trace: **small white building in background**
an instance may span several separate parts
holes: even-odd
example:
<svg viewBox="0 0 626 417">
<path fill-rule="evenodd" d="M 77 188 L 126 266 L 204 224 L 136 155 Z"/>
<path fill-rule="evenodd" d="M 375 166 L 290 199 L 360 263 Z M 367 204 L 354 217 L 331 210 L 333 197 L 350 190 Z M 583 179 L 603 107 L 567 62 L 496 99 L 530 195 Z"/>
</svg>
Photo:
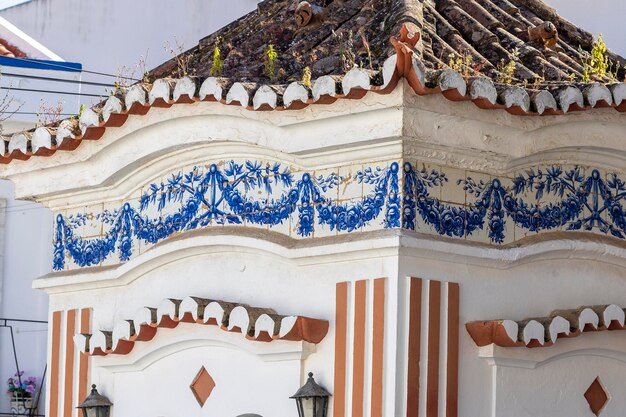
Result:
<svg viewBox="0 0 626 417">
<path fill-rule="evenodd" d="M 37 39 L 43 40 L 66 60 L 81 62 L 85 69 L 117 75 L 118 66 L 134 67 L 143 55 L 148 70 L 171 58 L 173 54 L 164 47 L 168 44 L 176 50 L 176 42 L 188 49 L 196 45 L 198 40 L 255 9 L 259 0 L 179 0 L 175 2 L 168 0 L 30 0 L 0 11 L 0 17 L 4 17 Z"/>
</svg>

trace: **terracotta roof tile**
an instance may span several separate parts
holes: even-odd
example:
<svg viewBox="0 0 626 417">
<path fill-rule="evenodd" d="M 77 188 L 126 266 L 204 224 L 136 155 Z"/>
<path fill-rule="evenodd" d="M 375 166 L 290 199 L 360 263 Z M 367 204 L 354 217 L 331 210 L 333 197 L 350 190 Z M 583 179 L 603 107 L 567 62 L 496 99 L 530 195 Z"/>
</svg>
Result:
<svg viewBox="0 0 626 417">
<path fill-rule="evenodd" d="M 401 26 L 407 23 L 422 33 L 422 40 L 416 45 L 415 52 L 427 69 L 440 69 L 449 65 L 450 54 L 472 56 L 472 68 L 496 80 L 498 67 L 512 60 L 516 62 L 515 78 L 531 82 L 542 77 L 548 82 L 567 81 L 571 75 L 582 79 L 582 69 L 579 47 L 588 52 L 593 46 L 593 36 L 558 15 L 556 11 L 540 0 L 379 0 L 309 1 L 321 17 L 300 28 L 295 15 L 299 2 L 291 0 L 266 0 L 259 5 L 258 9 L 201 40 L 197 46 L 187 52 L 191 57 L 189 74 L 201 77 L 210 77 L 215 45 L 220 48 L 224 62 L 222 74 L 234 79 L 262 83 L 300 81 L 305 67 L 310 66 L 314 78 L 331 74 L 342 74 L 353 65 L 379 70 L 387 57 L 394 52 L 387 40 L 398 33 Z M 276 67 L 283 70 L 283 76 L 270 80 L 264 73 L 264 51 L 271 42 L 278 54 Z M 176 60 L 171 60 L 152 71 L 153 77 L 181 76 L 176 68 Z M 609 51 L 609 56 L 615 64 L 622 64 L 617 78 L 623 79 L 626 60 Z M 355 54 L 354 62 L 348 62 L 344 59 L 349 52 Z M 519 52 L 519 59 L 513 55 L 516 48 Z"/>
</svg>

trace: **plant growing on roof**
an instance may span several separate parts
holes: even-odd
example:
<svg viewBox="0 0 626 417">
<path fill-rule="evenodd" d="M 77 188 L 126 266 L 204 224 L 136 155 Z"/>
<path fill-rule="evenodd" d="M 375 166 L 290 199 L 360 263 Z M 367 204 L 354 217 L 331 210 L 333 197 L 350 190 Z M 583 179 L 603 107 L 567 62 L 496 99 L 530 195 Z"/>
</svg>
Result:
<svg viewBox="0 0 626 417">
<path fill-rule="evenodd" d="M 193 57 L 193 55 L 185 51 L 183 43 L 179 43 L 175 37 L 174 40 L 175 45 L 171 46 L 169 42 L 165 42 L 164 49 L 171 54 L 174 60 L 176 65 L 176 69 L 175 73 L 178 78 L 189 75 L 189 66 Z"/>
<path fill-rule="evenodd" d="M 149 72 L 146 65 L 146 61 L 148 52 L 147 50 L 145 55 L 141 55 L 136 64 L 131 66 L 123 65 L 118 65 L 114 83 L 114 89 L 110 90 L 106 89 L 105 91 L 110 95 L 115 95 L 122 94 L 129 88 L 131 84 L 138 80 L 134 77 L 139 71 L 142 75 L 141 83 L 150 84 L 150 79 Z"/>
<path fill-rule="evenodd" d="M 216 42 L 215 47 L 213 53 L 213 61 L 210 73 L 211 76 L 220 76 L 222 73 L 223 65 L 223 61 L 221 57 L 221 53 L 219 47 L 219 38 Z"/>
<path fill-rule="evenodd" d="M 149 51 L 147 50 L 145 55 L 141 55 L 136 65 L 136 67 L 142 74 L 142 83 L 146 84 L 150 84 L 151 82 L 150 77 L 150 73 L 147 67 L 146 62 L 147 57 Z"/>
<path fill-rule="evenodd" d="M 302 78 L 302 84 L 308 88 L 311 88 L 312 82 L 312 75 L 311 70 L 309 66 L 308 66 L 304 68 Z"/>
<path fill-rule="evenodd" d="M 615 65 L 613 63 L 609 58 L 607 54 L 608 49 L 603 39 L 603 35 L 599 34 L 597 39 L 593 45 L 590 53 L 585 52 L 579 46 L 579 55 L 582 62 L 583 70 L 583 77 L 582 81 L 586 83 L 591 81 L 592 76 L 602 79 L 606 77 L 611 81 L 617 81 L 617 73 L 620 67 L 619 64 Z"/>
<path fill-rule="evenodd" d="M 545 68 L 544 68 L 541 75 L 536 76 L 531 86 L 532 89 L 537 90 L 546 82 L 545 73 Z"/>
<path fill-rule="evenodd" d="M 362 43 L 365 49 L 366 49 L 369 68 L 371 70 L 373 70 L 373 65 L 372 54 L 371 49 L 363 30 L 358 31 L 360 34 Z"/>
<path fill-rule="evenodd" d="M 117 70 L 116 76 L 114 82 L 114 89 L 109 91 L 108 90 L 109 95 L 122 94 L 130 85 L 129 81 L 133 79 L 134 74 L 134 70 L 131 70 L 131 68 L 125 65 L 118 65 Z"/>
<path fill-rule="evenodd" d="M 264 55 L 264 59 L 265 75 L 271 80 L 275 80 L 275 62 L 278 57 L 278 53 L 276 51 L 273 44 L 271 42 L 266 48 Z"/>
<path fill-rule="evenodd" d="M 467 52 L 463 52 L 460 56 L 455 53 L 448 54 L 448 67 L 454 71 L 462 75 L 466 82 L 474 73 L 473 56 Z"/>
<path fill-rule="evenodd" d="M 12 85 L 10 84 L 7 88 L 6 86 L 4 93 L 0 97 L 0 135 L 3 131 L 3 122 L 7 120 L 17 113 L 22 107 L 23 103 L 16 100 L 11 94 L 11 89 Z M 0 69 L 0 78 L 1 76 L 1 67 Z"/>
<path fill-rule="evenodd" d="M 354 51 L 354 44 L 353 33 L 352 31 L 348 31 L 346 36 L 345 32 L 340 32 L 338 33 L 333 30 L 332 35 L 333 38 L 337 43 L 339 47 L 339 53 L 342 65 L 344 70 L 350 70 L 356 66 L 356 55 Z"/>
<path fill-rule="evenodd" d="M 60 122 L 62 115 L 64 106 L 64 102 L 62 100 L 58 101 L 56 105 L 51 104 L 41 99 L 39 109 L 37 112 L 37 119 L 36 126 L 41 127 L 50 125 L 54 125 Z"/>
<path fill-rule="evenodd" d="M 518 48 L 516 48 L 512 51 L 511 58 L 507 63 L 505 60 L 501 60 L 500 64 L 498 66 L 498 77 L 497 82 L 500 83 L 510 85 L 512 84 L 514 79 L 516 67 L 516 63 L 519 59 L 520 52 Z"/>
</svg>

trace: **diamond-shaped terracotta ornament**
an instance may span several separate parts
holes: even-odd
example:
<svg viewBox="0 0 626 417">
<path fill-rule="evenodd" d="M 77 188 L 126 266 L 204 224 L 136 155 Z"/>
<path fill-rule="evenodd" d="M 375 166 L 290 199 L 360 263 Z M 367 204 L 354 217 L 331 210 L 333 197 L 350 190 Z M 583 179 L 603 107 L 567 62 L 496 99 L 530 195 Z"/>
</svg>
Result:
<svg viewBox="0 0 626 417">
<path fill-rule="evenodd" d="M 201 407 L 203 406 L 211 394 L 216 385 L 213 379 L 205 368 L 204 365 L 199 371 L 190 386 L 190 388 Z"/>
<path fill-rule="evenodd" d="M 609 397 L 598 376 L 589 387 L 584 394 L 584 396 L 588 403 L 590 407 L 592 412 L 598 417 L 609 400 Z"/>
</svg>

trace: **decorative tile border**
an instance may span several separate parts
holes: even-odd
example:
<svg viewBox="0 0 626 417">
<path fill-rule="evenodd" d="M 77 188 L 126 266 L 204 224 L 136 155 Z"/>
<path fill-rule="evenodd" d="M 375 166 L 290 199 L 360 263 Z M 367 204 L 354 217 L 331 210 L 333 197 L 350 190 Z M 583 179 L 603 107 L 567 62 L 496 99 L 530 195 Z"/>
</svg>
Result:
<svg viewBox="0 0 626 417">
<path fill-rule="evenodd" d="M 604 174 L 598 169 L 554 166 L 530 169 L 510 177 L 494 177 L 447 168 L 420 166 L 409 162 L 377 164 L 350 169 L 342 167 L 321 172 L 297 172 L 277 162 L 230 160 L 181 170 L 144 188 L 139 198 L 108 207 L 68 214 L 58 213 L 55 220 L 54 270 L 62 270 L 72 265 L 86 267 L 114 261 L 115 255 L 122 263 L 138 253 L 138 246 L 147 247 L 176 234 L 195 229 L 226 224 L 268 228 L 298 238 L 308 238 L 386 228 L 399 228 L 500 244 L 517 241 L 528 234 L 554 230 L 580 230 L 597 232 L 623 239 L 626 233 L 626 215 L 621 203 L 626 196 L 626 183 L 616 173 Z"/>
<path fill-rule="evenodd" d="M 117 252 L 120 261 L 128 261 L 133 254 L 133 243 L 137 241 L 154 244 L 176 233 L 216 225 L 260 225 L 272 228 L 292 220 L 296 225 L 296 234 L 300 237 L 312 237 L 316 225 L 327 226 L 331 231 L 356 232 L 377 218 L 384 211 L 383 228 L 400 227 L 400 198 L 398 181 L 399 165 L 396 161 L 385 167 L 373 166 L 357 171 L 353 179 L 347 180 L 334 173 L 316 176 L 309 172 L 295 173 L 278 163 L 266 163 L 259 161 L 246 161 L 241 163 L 230 161 L 222 165 L 211 163 L 205 173 L 199 166 L 185 172 L 179 171 L 163 182 L 150 184 L 137 202 L 124 202 L 121 207 L 96 213 L 79 213 L 66 216 L 58 213 L 55 224 L 54 269 L 60 270 L 66 267 L 66 255 L 80 267 L 97 265 Z M 337 189 L 340 183 L 347 184 L 357 182 L 372 191 L 346 202 L 337 201 Z M 94 217 L 103 223 L 107 234 L 93 238 L 81 237 L 80 230 Z M 163 211 L 172 206 L 179 207 L 166 215 L 162 215 Z M 256 198 L 252 196 L 255 190 L 267 197 Z"/>
<path fill-rule="evenodd" d="M 403 228 L 416 230 L 416 220 L 417 214 L 439 234 L 454 237 L 467 237 L 481 230 L 487 230 L 490 243 L 500 244 L 504 242 L 507 222 L 513 223 L 518 227 L 531 232 L 539 232 L 553 230 L 594 230 L 623 239 L 626 232 L 626 218 L 621 202 L 626 196 L 626 183 L 615 173 L 603 176 L 598 169 L 590 169 L 588 175 L 583 174 L 584 169 L 578 166 L 567 169 L 557 166 L 539 169 L 532 169 L 517 175 L 512 179 L 496 178 L 489 180 L 475 180 L 469 176 L 457 181 L 457 185 L 465 190 L 467 203 L 463 205 L 446 204 L 431 195 L 432 189 L 448 181 L 445 173 L 438 171 L 417 170 L 411 163 L 404 163 Z"/>
</svg>

